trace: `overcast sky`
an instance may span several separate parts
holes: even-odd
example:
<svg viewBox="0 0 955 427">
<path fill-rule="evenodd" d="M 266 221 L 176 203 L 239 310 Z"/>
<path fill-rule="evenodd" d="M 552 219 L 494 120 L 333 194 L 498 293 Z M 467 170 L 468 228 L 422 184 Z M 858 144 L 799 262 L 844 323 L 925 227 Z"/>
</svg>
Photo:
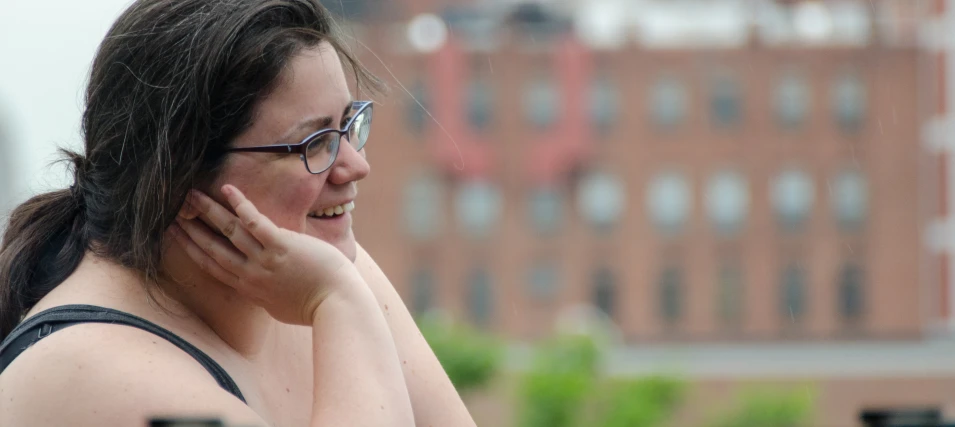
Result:
<svg viewBox="0 0 955 427">
<path fill-rule="evenodd" d="M 0 167 L 12 167 L 11 173 L 0 174 L 1 198 L 5 193 L 8 200 L 0 200 L 0 216 L 16 203 L 39 191 L 67 186 L 70 182 L 60 168 L 59 173 L 50 169 L 48 164 L 56 158 L 55 152 L 58 146 L 80 148 L 79 124 L 84 86 L 95 50 L 111 24 L 130 0 L 60 0 L 32 1 L 0 0 L 0 135 L 6 136 L 5 146 L 0 147 L 0 156 L 7 157 Z"/>
</svg>

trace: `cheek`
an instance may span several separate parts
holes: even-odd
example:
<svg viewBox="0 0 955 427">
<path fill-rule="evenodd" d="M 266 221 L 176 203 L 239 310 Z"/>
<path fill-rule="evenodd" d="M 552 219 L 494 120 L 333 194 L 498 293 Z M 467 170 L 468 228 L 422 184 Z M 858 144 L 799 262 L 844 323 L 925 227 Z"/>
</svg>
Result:
<svg viewBox="0 0 955 427">
<path fill-rule="evenodd" d="M 293 170 L 286 170 L 285 165 L 273 164 L 262 168 L 249 167 L 241 168 L 243 173 L 235 173 L 236 168 L 229 168 L 222 173 L 217 181 L 215 192 L 220 195 L 219 188 L 225 184 L 231 184 L 237 187 L 256 207 L 259 211 L 281 227 L 296 230 L 304 225 L 305 217 L 314 205 L 322 187 L 321 183 L 308 173 L 297 173 Z"/>
</svg>

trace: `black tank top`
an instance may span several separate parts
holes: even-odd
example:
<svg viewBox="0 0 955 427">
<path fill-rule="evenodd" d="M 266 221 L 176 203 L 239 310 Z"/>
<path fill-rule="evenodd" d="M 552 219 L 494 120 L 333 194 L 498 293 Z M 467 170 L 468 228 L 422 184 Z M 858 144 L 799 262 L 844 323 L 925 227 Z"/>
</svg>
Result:
<svg viewBox="0 0 955 427">
<path fill-rule="evenodd" d="M 9 364 L 25 350 L 43 338 L 57 331 L 73 325 L 88 323 L 105 323 L 132 326 L 154 334 L 174 344 L 195 359 L 211 374 L 222 388 L 244 402 L 244 398 L 236 384 L 221 366 L 205 353 L 173 333 L 155 324 L 136 316 L 109 308 L 87 305 L 65 305 L 46 310 L 31 317 L 16 327 L 0 345 L 0 375 Z"/>
</svg>

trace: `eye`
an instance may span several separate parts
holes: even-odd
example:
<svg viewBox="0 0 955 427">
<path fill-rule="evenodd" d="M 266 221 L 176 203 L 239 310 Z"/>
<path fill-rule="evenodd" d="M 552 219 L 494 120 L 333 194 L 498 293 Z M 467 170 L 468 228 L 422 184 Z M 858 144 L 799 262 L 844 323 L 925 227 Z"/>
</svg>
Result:
<svg viewBox="0 0 955 427">
<path fill-rule="evenodd" d="M 312 139 L 307 146 L 307 153 L 309 156 L 313 156 L 332 151 L 335 140 L 339 137 L 335 132 L 329 132 L 320 135 Z"/>
</svg>

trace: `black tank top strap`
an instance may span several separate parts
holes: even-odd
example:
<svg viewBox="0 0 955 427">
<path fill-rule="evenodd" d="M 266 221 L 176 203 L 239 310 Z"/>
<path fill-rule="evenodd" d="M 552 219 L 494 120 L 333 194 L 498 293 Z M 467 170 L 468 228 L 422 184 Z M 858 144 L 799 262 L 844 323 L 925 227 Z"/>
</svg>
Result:
<svg viewBox="0 0 955 427">
<path fill-rule="evenodd" d="M 221 366 L 205 353 L 175 334 L 151 322 L 131 314 L 109 308 L 89 305 L 65 305 L 46 310 L 31 317 L 16 327 L 0 345 L 0 374 L 4 371 L 9 364 L 25 350 L 43 338 L 57 331 L 73 325 L 88 323 L 102 323 L 126 325 L 138 328 L 163 338 L 181 349 L 201 364 L 215 379 L 221 387 L 244 402 L 245 400 L 237 385 Z"/>
</svg>

